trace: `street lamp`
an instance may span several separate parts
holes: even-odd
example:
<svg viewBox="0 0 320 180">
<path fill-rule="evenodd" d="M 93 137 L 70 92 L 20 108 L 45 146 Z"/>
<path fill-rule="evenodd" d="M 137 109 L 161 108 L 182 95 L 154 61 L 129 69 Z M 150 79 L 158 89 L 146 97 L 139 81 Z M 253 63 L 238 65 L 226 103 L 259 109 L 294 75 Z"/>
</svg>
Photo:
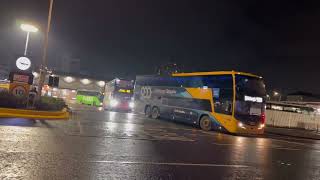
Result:
<svg viewBox="0 0 320 180">
<path fill-rule="evenodd" d="M 40 74 L 38 88 L 38 98 L 40 98 L 41 97 L 42 87 L 44 83 L 45 79 L 45 77 L 47 70 L 47 56 L 48 42 L 49 34 L 51 26 L 51 21 L 53 5 L 54 0 L 49 0 L 49 4 L 48 17 L 47 27 L 45 37 L 44 46 L 43 51 L 42 64 L 40 68 Z"/>
<path fill-rule="evenodd" d="M 281 94 L 279 92 L 275 91 L 273 93 L 274 96 L 279 96 L 278 101 L 281 101 Z"/>
<path fill-rule="evenodd" d="M 267 94 L 266 95 L 267 100 L 270 100 L 270 96 L 271 95 Z"/>
<path fill-rule="evenodd" d="M 38 32 L 38 28 L 32 25 L 28 24 L 21 24 L 20 28 L 24 31 L 27 32 L 26 42 L 25 46 L 24 55 L 25 56 L 27 55 L 27 51 L 29 40 L 29 38 L 30 32 L 34 33 Z"/>
</svg>

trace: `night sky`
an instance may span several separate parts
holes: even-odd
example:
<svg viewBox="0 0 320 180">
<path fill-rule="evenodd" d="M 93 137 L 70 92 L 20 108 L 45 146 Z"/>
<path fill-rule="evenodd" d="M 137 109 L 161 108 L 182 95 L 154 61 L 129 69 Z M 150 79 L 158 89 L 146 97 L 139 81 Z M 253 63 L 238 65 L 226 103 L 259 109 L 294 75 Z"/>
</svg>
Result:
<svg viewBox="0 0 320 180">
<path fill-rule="evenodd" d="M 291 90 L 302 90 L 320 94 L 319 74 L 320 56 L 320 7 L 318 1 L 290 1 L 270 0 L 266 1 L 248 0 L 214 0 L 206 1 L 196 0 L 192 1 L 186 0 L 83 0 L 55 0 L 50 38 L 49 61 L 53 61 L 62 54 L 70 54 L 81 59 L 81 69 L 97 76 L 122 76 L 127 73 L 131 75 L 154 73 L 156 66 L 172 61 L 176 62 L 186 71 L 238 70 L 255 73 L 264 76 L 268 89 Z M 0 56 L 1 60 L 15 61 L 15 57 L 23 52 L 25 35 L 19 28 L 19 22 L 24 21 L 32 21 L 41 27 L 41 32 L 31 36 L 30 45 L 30 54 L 36 61 L 40 59 L 44 28 L 46 23 L 48 4 L 47 0 L 0 0 Z"/>
</svg>

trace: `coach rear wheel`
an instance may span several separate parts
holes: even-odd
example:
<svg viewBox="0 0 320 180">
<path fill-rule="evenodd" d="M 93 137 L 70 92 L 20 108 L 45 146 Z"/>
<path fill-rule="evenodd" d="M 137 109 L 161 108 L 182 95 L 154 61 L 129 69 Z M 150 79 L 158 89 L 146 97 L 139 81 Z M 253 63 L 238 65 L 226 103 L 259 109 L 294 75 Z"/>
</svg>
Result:
<svg viewBox="0 0 320 180">
<path fill-rule="evenodd" d="M 207 116 L 202 116 L 200 120 L 200 128 L 205 131 L 209 131 L 211 130 L 211 126 L 212 124 L 210 118 Z"/>
<path fill-rule="evenodd" d="M 152 114 L 151 115 L 153 119 L 158 119 L 160 115 L 160 111 L 158 107 L 153 107 L 152 110 Z"/>
<path fill-rule="evenodd" d="M 145 116 L 149 118 L 150 116 L 151 118 L 151 112 L 152 114 L 151 109 L 151 107 L 150 106 L 146 106 L 145 111 Z"/>
</svg>

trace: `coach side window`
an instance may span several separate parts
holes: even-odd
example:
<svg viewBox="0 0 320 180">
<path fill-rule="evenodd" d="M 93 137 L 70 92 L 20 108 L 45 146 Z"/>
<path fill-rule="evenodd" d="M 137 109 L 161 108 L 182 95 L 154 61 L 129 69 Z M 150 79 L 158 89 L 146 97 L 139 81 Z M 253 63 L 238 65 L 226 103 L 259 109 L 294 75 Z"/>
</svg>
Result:
<svg viewBox="0 0 320 180">
<path fill-rule="evenodd" d="M 215 112 L 218 113 L 230 115 L 232 114 L 233 100 L 233 83 L 232 76 L 230 75 L 220 75 L 216 76 L 206 76 L 204 77 L 204 81 L 209 88 L 212 88 L 213 93 L 214 109 Z"/>
<path fill-rule="evenodd" d="M 203 77 L 201 76 L 196 76 L 192 77 L 189 77 L 187 83 L 189 88 L 190 87 L 196 88 L 205 86 L 205 84 L 203 80 Z"/>
<path fill-rule="evenodd" d="M 189 77 L 189 76 L 187 77 L 175 77 L 175 82 L 176 82 L 175 86 L 179 87 L 196 88 L 203 87 L 204 85 L 203 80 L 201 76 L 193 76 Z"/>
</svg>

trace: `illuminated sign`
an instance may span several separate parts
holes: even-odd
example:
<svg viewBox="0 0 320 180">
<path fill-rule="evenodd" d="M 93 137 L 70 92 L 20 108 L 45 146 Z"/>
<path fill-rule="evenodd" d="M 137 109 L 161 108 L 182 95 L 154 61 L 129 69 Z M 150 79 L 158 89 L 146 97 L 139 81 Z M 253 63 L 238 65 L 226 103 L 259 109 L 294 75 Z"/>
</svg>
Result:
<svg viewBox="0 0 320 180">
<path fill-rule="evenodd" d="M 131 90 L 121 89 L 119 89 L 118 92 L 125 93 L 131 93 Z"/>
<path fill-rule="evenodd" d="M 262 103 L 263 102 L 263 98 L 259 97 L 258 97 L 244 96 L 244 100 L 246 101 L 257 102 Z"/>
<path fill-rule="evenodd" d="M 28 83 L 29 81 L 29 76 L 25 75 L 15 74 L 13 76 L 13 81 L 15 82 L 19 82 Z"/>
<path fill-rule="evenodd" d="M 30 86 L 33 82 L 33 77 L 32 73 L 22 72 L 23 71 L 17 72 L 12 71 L 11 73 L 10 71 L 9 77 L 10 83 L 16 82 L 21 83 L 30 84 Z"/>
</svg>

